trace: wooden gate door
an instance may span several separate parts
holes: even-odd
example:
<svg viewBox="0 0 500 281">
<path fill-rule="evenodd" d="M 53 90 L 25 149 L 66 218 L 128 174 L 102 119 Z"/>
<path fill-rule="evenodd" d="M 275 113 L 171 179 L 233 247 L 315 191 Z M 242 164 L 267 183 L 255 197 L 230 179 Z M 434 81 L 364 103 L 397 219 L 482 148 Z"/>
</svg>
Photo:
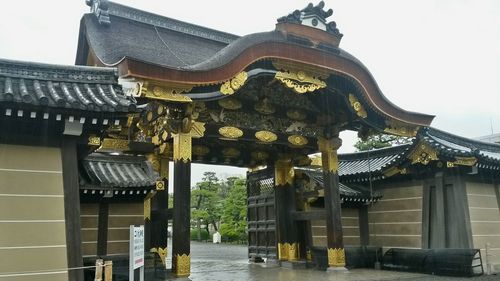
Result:
<svg viewBox="0 0 500 281">
<path fill-rule="evenodd" d="M 248 228 L 248 254 L 250 259 L 255 260 L 261 260 L 262 258 L 277 259 L 277 253 L 275 224 L 274 177 L 274 171 L 270 169 L 261 170 L 247 173 L 247 184 L 248 208 L 247 212 Z"/>
</svg>

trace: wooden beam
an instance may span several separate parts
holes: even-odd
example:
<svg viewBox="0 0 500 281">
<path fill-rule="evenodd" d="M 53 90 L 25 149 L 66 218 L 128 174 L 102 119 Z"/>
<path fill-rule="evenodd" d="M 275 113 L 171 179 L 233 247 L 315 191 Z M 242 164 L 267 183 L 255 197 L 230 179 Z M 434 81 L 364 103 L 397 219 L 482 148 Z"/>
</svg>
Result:
<svg viewBox="0 0 500 281">
<path fill-rule="evenodd" d="M 66 239 L 67 260 L 69 268 L 79 267 L 83 267 L 83 262 L 81 246 L 81 235 L 80 212 L 79 183 L 79 178 L 77 158 L 77 138 L 73 137 L 65 136 L 62 141 L 61 152 L 62 156 L 63 176 L 64 201 L 65 215 Z M 79 281 L 83 281 L 83 270 L 72 270 L 68 272 L 69 280 Z"/>
<path fill-rule="evenodd" d="M 99 203 L 98 225 L 97 248 L 97 256 L 99 257 L 106 256 L 107 254 L 107 246 L 108 238 L 107 240 L 108 232 L 108 228 L 109 208 L 109 204 L 107 203 Z"/>
<path fill-rule="evenodd" d="M 368 246 L 369 244 L 369 231 L 368 210 L 368 206 L 364 205 L 358 209 L 359 223 L 360 243 L 361 246 Z"/>
</svg>

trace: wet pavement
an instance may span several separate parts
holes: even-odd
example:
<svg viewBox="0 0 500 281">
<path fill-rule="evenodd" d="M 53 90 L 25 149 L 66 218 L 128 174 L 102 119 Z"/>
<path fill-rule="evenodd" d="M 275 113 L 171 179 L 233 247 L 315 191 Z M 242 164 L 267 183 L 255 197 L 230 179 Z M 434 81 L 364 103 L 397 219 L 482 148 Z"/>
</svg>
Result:
<svg viewBox="0 0 500 281">
<path fill-rule="evenodd" d="M 435 280 L 440 281 L 449 280 L 458 281 L 462 280 L 475 281 L 481 281 L 500 280 L 500 276 L 483 276 L 471 278 L 459 278 L 435 276 L 422 274 L 366 269 L 353 269 L 346 272 L 329 272 L 312 269 L 289 269 L 280 267 L 276 264 L 268 263 L 263 263 L 257 264 L 248 262 L 246 245 L 233 245 L 191 242 L 191 275 L 188 280 L 199 281 L 229 280 L 248 281 L 257 281 L 278 280 L 282 281 L 315 280 L 319 281 L 326 280 L 344 281 L 379 280 L 397 280 L 418 281 Z M 156 279 L 153 273 L 149 273 L 146 277 L 146 281 L 171 280 L 183 280 L 160 276 L 157 274 Z M 167 259 L 167 266 L 171 267 L 171 260 Z"/>
</svg>

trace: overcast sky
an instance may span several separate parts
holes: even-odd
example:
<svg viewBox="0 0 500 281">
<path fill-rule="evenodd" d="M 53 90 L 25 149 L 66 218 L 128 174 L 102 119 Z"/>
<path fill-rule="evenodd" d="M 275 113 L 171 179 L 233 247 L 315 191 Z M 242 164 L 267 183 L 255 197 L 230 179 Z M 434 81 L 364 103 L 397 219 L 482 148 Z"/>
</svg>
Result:
<svg viewBox="0 0 500 281">
<path fill-rule="evenodd" d="M 326 7 L 335 10 L 330 20 L 335 20 L 339 29 L 344 35 L 340 47 L 354 55 L 366 65 L 375 78 L 385 96 L 395 104 L 406 110 L 436 115 L 432 125 L 437 128 L 468 137 L 476 137 L 500 132 L 500 0 L 486 0 L 326 0 Z M 81 15 L 89 11 L 84 0 L 72 0 L 28 1 L 18 0 L 3 2 L 0 20 L 0 57 L 4 58 L 62 64 L 74 64 Z M 215 1 L 115 0 L 121 3 L 169 17 L 239 35 L 272 30 L 277 18 L 306 6 L 309 1 L 291 0 Z M 353 151 L 354 134 L 344 134 L 342 151 Z M 204 168 L 194 167 L 192 181 L 197 181 Z M 224 169 L 228 175 L 234 170 Z"/>
</svg>

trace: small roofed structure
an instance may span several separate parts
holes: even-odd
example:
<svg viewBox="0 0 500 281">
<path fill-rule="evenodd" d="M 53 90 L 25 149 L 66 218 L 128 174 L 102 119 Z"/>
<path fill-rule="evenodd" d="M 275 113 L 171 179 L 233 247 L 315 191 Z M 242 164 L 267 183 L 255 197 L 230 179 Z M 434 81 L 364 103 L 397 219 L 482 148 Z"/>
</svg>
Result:
<svg viewBox="0 0 500 281">
<path fill-rule="evenodd" d="M 500 259 L 495 248 L 500 242 L 498 238 L 500 217 L 500 188 L 500 145 L 483 142 L 458 136 L 433 128 L 422 128 L 411 143 L 383 149 L 345 154 L 339 155 L 339 174 L 341 184 L 368 190 L 368 194 L 381 196 L 380 200 L 365 203 L 366 210 L 358 205 L 354 216 L 359 220 L 359 231 L 353 236 L 360 237 L 359 243 L 355 238 L 354 245 L 366 245 L 379 246 L 385 249 L 392 248 L 428 249 L 443 248 L 472 248 L 481 249 L 483 259 L 488 254 L 488 265 L 482 264 L 495 272 L 500 271 Z M 325 226 L 316 220 L 312 229 L 312 246 L 324 246 L 320 229 Z M 321 208 L 322 201 L 318 199 L 319 205 L 314 206 Z M 320 189 L 317 198 L 322 199 Z M 316 160 L 312 164 L 321 162 Z M 353 230 L 343 229 L 347 232 Z"/>
</svg>

